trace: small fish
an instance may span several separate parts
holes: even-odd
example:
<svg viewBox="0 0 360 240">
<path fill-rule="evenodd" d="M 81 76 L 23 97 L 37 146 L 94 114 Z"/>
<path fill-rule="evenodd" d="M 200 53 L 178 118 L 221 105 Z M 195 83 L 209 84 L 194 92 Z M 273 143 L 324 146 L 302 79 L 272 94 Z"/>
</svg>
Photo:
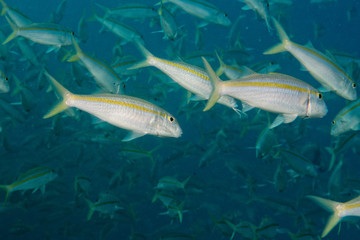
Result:
<svg viewBox="0 0 360 240">
<path fill-rule="evenodd" d="M 141 34 L 136 31 L 128 26 L 121 23 L 112 19 L 103 17 L 103 18 L 95 14 L 94 15 L 94 19 L 98 21 L 100 23 L 110 31 L 119 37 L 125 40 L 125 43 L 130 42 L 139 42 L 143 43 L 143 39 Z"/>
<path fill-rule="evenodd" d="M 35 107 L 36 103 L 36 98 L 33 93 L 31 89 L 23 82 L 20 82 L 16 75 L 13 74 L 12 77 L 14 79 L 16 86 L 15 90 L 12 93 L 12 95 L 16 95 L 19 94 L 21 99 L 21 103 L 25 111 L 29 112 L 29 111 Z"/>
<path fill-rule="evenodd" d="M 154 7 L 138 3 L 126 3 L 116 8 L 108 8 L 97 3 L 95 3 L 98 7 L 102 8 L 105 12 L 105 17 L 109 17 L 107 16 L 118 18 L 155 18 L 158 16 L 155 8 Z"/>
<path fill-rule="evenodd" d="M 177 24 L 173 15 L 167 8 L 162 5 L 161 6 L 158 11 L 159 16 L 160 18 L 160 22 L 161 26 L 166 38 L 170 40 L 174 40 L 177 38 L 179 31 Z"/>
<path fill-rule="evenodd" d="M 55 12 L 52 13 L 50 17 L 50 22 L 57 23 L 58 23 L 62 20 L 64 16 L 65 10 L 67 4 L 67 0 L 62 0 L 58 6 Z"/>
<path fill-rule="evenodd" d="M 306 196 L 318 204 L 326 210 L 332 213 L 333 213 L 328 220 L 327 224 L 324 229 L 321 236 L 322 238 L 326 236 L 343 218 L 350 216 L 360 216 L 360 196 L 357 197 L 347 202 L 341 203 L 343 202 L 338 202 L 311 195 Z"/>
<path fill-rule="evenodd" d="M 270 8 L 268 0 L 238 0 L 240 1 L 244 1 L 246 5 L 246 6 L 241 9 L 243 10 L 247 10 L 251 9 L 257 13 L 264 19 L 267 26 L 269 32 L 271 31 L 270 20 L 269 8 Z"/>
<path fill-rule="evenodd" d="M 44 116 L 44 118 L 48 118 L 57 114 L 65 110 L 69 107 L 75 107 L 91 114 L 106 122 L 118 127 L 131 131 L 127 137 L 122 140 L 125 141 L 129 141 L 147 134 L 163 137 L 173 137 L 177 138 L 182 135 L 182 131 L 176 119 L 170 114 L 156 105 L 141 99 L 123 95 L 105 94 L 83 95 L 78 95 L 71 93 L 67 90 L 46 72 L 45 74 L 49 79 L 51 83 L 56 89 L 57 92 L 62 96 L 63 100 L 59 103 Z"/>
<path fill-rule="evenodd" d="M 3 16 L 5 15 L 10 18 L 12 22 L 14 22 L 16 26 L 21 27 L 23 27 L 32 24 L 32 21 L 26 16 L 17 10 L 12 8 L 8 7 L 4 0 L 0 0 L 0 2 L 2 6 L 3 7 L 1 12 L 0 15 Z"/>
<path fill-rule="evenodd" d="M 85 21 L 85 17 L 86 13 L 84 8 L 84 10 L 82 16 L 78 24 L 77 29 L 77 34 L 79 39 L 82 43 L 86 43 L 89 38 L 88 28 L 87 21 Z"/>
<path fill-rule="evenodd" d="M 54 180 L 58 175 L 57 174 L 54 170 L 42 167 L 38 167 L 30 170 L 24 174 L 21 175 L 16 181 L 11 184 L 7 185 L 0 185 L 0 188 L 2 188 L 6 190 L 6 195 L 5 200 L 6 202 L 8 198 L 12 192 L 17 191 L 24 191 L 28 190 L 33 189 L 33 193 L 40 189 L 43 194 L 45 191 L 45 185 L 50 182 Z"/>
<path fill-rule="evenodd" d="M 155 57 L 141 44 L 136 44 L 145 57 L 145 60 L 129 68 L 130 69 L 135 69 L 149 66 L 153 66 L 159 69 L 184 88 L 189 91 L 195 95 L 196 100 L 205 100 L 209 98 L 212 88 L 208 75 L 204 70 L 196 66 L 191 65 L 183 62 L 171 61 Z M 237 105 L 234 99 L 230 97 L 226 96 L 222 96 L 218 102 L 233 109 L 238 113 Z"/>
<path fill-rule="evenodd" d="M 345 107 L 340 111 L 332 122 L 331 131 L 331 135 L 333 136 L 337 136 L 341 134 L 345 133 L 349 131 L 359 131 L 360 129 L 360 100 L 358 100 L 351 103 Z"/>
<path fill-rule="evenodd" d="M 159 180 L 157 186 L 155 186 L 155 189 L 162 190 L 171 191 L 179 189 L 184 189 L 191 177 L 190 176 L 186 178 L 183 182 L 181 182 L 174 177 L 168 176 L 160 179 Z"/>
<path fill-rule="evenodd" d="M 290 41 L 289 38 L 282 27 L 278 21 L 273 18 L 273 21 L 278 32 L 280 38 L 282 42 L 275 46 L 264 52 L 264 54 L 273 54 L 281 52 L 286 51 L 290 52 L 309 72 L 326 90 L 333 91 L 340 96 L 348 100 L 357 100 L 356 85 L 350 77 L 344 72 L 339 65 L 338 65 L 328 57 L 316 50 L 312 48 L 300 45 Z"/>
<path fill-rule="evenodd" d="M 57 24 L 45 23 L 35 23 L 23 27 L 19 27 L 12 23 L 8 17 L 6 18 L 11 27 L 13 31 L 2 44 L 6 44 L 15 38 L 19 36 L 29 39 L 34 42 L 46 45 L 50 45 L 59 48 L 62 46 L 71 45 L 72 43 L 72 39 L 74 36 L 74 32 L 72 32 L 62 26 Z"/>
<path fill-rule="evenodd" d="M 114 218 L 115 212 L 119 210 L 123 209 L 123 207 L 120 207 L 121 203 L 118 197 L 112 194 L 108 193 L 101 193 L 98 200 L 94 203 L 89 200 L 85 198 L 86 202 L 87 202 L 89 207 L 89 211 L 87 216 L 87 220 L 90 221 L 93 215 L 96 211 L 100 213 L 101 214 L 110 216 L 110 218 Z"/>
<path fill-rule="evenodd" d="M 202 0 L 164 0 L 161 2 L 165 3 L 170 2 L 174 4 L 175 4 L 181 8 L 186 12 L 194 16 L 209 22 L 224 26 L 229 26 L 231 25 L 231 21 L 228 17 L 228 15 L 219 9 L 214 5 L 206 1 Z"/>
<path fill-rule="evenodd" d="M 73 38 L 73 44 L 77 53 L 66 60 L 69 62 L 80 61 L 88 70 L 92 75 L 99 86 L 104 90 L 111 93 L 122 93 L 121 87 L 122 83 L 120 79 L 111 67 L 108 66 L 102 62 L 91 57 L 82 52 L 75 38 Z"/>
<path fill-rule="evenodd" d="M 4 73 L 0 72 L 0 93 L 6 93 L 10 91 L 9 81 L 7 77 L 6 77 Z"/>
<path fill-rule="evenodd" d="M 289 123 L 293 121 L 298 117 L 315 117 L 320 118 L 326 115 L 327 109 L 321 93 L 307 83 L 287 75 L 278 73 L 262 74 L 254 74 L 238 79 L 225 81 L 221 81 L 212 69 L 208 62 L 203 58 L 204 63 L 213 86 L 213 91 L 204 111 L 208 110 L 215 104 L 219 97 L 225 95 L 233 97 L 242 101 L 243 107 L 243 113 L 255 107 L 271 112 L 281 113 L 274 121 L 269 128 L 273 128 L 283 123 Z"/>
</svg>

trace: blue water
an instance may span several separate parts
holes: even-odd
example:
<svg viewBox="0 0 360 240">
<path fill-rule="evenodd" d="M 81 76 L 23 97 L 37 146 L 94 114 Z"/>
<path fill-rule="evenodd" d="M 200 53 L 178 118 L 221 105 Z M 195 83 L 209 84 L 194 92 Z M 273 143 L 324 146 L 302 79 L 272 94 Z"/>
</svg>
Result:
<svg viewBox="0 0 360 240">
<path fill-rule="evenodd" d="M 0 94 L 1 98 L 23 115 L 24 121 L 16 121 L 0 107 L 1 142 L 0 147 L 0 184 L 10 184 L 30 169 L 40 166 L 54 169 L 60 176 L 47 184 L 45 193 L 28 191 L 13 192 L 5 205 L 0 206 L 0 239 L 230 239 L 233 232 L 228 223 L 239 224 L 233 239 L 290 239 L 288 232 L 299 235 L 297 239 L 318 239 L 330 214 L 304 196 L 314 195 L 343 202 L 356 198 L 360 187 L 359 164 L 360 147 L 359 136 L 354 135 L 337 154 L 335 165 L 343 161 L 336 190 L 329 195 L 329 183 L 334 169 L 327 171 L 331 157 L 325 148 L 334 148 L 336 142 L 344 142 L 353 132 L 340 138 L 330 136 L 331 121 L 348 102 L 333 93 L 324 93 L 329 112 L 323 119 L 296 119 L 293 123 L 281 125 L 274 130 L 278 143 L 273 152 L 281 148 L 303 155 L 316 168 L 317 176 L 305 176 L 294 172 L 281 154 L 264 160 L 256 158 L 255 147 L 257 139 L 267 124 L 267 118 L 274 119 L 277 115 L 254 109 L 248 112 L 248 118 L 241 119 L 234 111 L 218 104 L 208 112 L 202 112 L 205 102 L 186 102 L 186 91 L 168 79 L 166 84 L 156 76 L 161 74 L 152 67 L 143 69 L 128 77 L 124 76 L 125 94 L 141 98 L 161 106 L 176 117 L 183 131 L 181 138 L 160 138 L 153 136 L 145 136 L 126 143 L 121 141 L 128 132 L 105 123 L 95 124 L 89 114 L 81 112 L 77 121 L 63 113 L 49 119 L 42 119 L 43 115 L 58 101 L 53 92 L 47 92 L 48 85 L 44 76 L 39 79 L 41 68 L 32 65 L 23 57 L 14 40 L 5 45 L 8 54 L 1 60 L 2 71 L 9 77 L 11 92 Z M 360 1 L 345 0 L 320 4 L 294 0 L 292 5 L 278 5 L 277 11 L 272 4 L 270 14 L 280 17 L 286 31 L 294 42 L 304 45 L 310 41 L 321 53 L 327 50 L 347 53 L 360 60 Z M 233 23 L 239 15 L 243 16 L 236 30 L 240 37 L 243 53 L 229 53 L 233 48 L 229 41 L 230 28 L 209 23 L 203 30 L 203 43 L 200 50 L 213 56 L 207 58 L 215 69 L 219 65 L 213 52 L 217 51 L 225 56 L 223 60 L 229 64 L 235 59 L 248 66 L 264 61 L 273 61 L 281 66 L 277 71 L 296 77 L 316 87 L 320 86 L 308 72 L 301 71 L 299 62 L 288 53 L 264 56 L 262 52 L 280 41 L 275 31 L 268 32 L 265 22 L 253 11 L 242 11 L 243 3 L 234 0 L 212 1 L 217 7 L 228 14 Z M 179 9 L 176 13 L 176 21 L 186 34 L 183 40 L 183 49 L 175 47 L 182 55 L 173 57 L 167 50 L 176 44 L 164 38 L 158 21 L 126 19 L 118 20 L 137 30 L 143 37 L 147 48 L 156 56 L 167 59 L 183 59 L 197 51 L 195 43 L 196 27 L 201 21 Z M 74 93 L 91 94 L 101 91 L 84 68 L 84 79 L 81 85 L 77 84 L 71 72 L 71 63 L 60 61 L 61 50 L 45 53 L 49 47 L 35 43 L 31 45 L 42 64 L 56 79 Z M 101 26 L 98 22 L 87 21 L 88 40 L 79 44 L 83 52 L 111 65 L 118 55 L 113 49 L 120 39 L 111 32 L 99 32 Z M 184 190 L 168 191 L 177 204 L 183 203 L 183 218 L 180 224 L 177 211 L 172 217 L 165 213 L 169 209 L 160 201 L 152 201 L 156 192 L 155 188 L 160 178 L 170 176 L 182 181 L 191 176 Z M 13 0 L 6 3 L 38 23 L 47 22 L 61 1 L 27 0 Z M 84 11 L 88 19 L 95 10 L 100 16 L 104 12 L 94 4 L 99 1 L 69 0 L 59 24 L 73 30 L 77 35 L 77 25 Z M 121 210 L 102 216 L 97 212 L 87 221 L 89 208 L 85 198 L 94 203 L 104 191 L 119 197 Z M 328 234 L 327 239 L 358 239 L 359 233 L 356 218 L 336 227 Z M 27 112 L 20 104 L 20 95 L 10 94 L 16 87 L 13 74 L 33 93 L 34 106 Z M 280 163 L 285 176 L 285 189 L 279 193 L 274 186 L 274 175 Z M 131 42 L 121 46 L 124 55 L 131 55 L 140 61 L 143 57 Z M 86 177 L 90 182 L 86 192 L 75 192 L 74 185 L 77 176 Z M 5 37 L 12 32 L 4 17 L 0 17 L 1 29 Z M 100 1 L 103 6 L 112 7 L 129 1 L 108 1 Z M 157 1 L 137 0 L 136 2 L 152 5 Z M 315 26 L 321 26 L 321 34 L 315 38 Z M 203 67 L 199 57 L 194 64 Z M 5 191 L 1 191 L 0 201 L 5 198 Z M 355 70 L 360 68 L 358 60 Z"/>
</svg>

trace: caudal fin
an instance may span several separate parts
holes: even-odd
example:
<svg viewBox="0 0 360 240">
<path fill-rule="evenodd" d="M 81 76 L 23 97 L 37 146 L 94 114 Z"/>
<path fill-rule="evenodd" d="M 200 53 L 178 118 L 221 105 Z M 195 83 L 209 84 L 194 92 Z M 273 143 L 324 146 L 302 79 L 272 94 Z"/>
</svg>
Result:
<svg viewBox="0 0 360 240">
<path fill-rule="evenodd" d="M 17 34 L 18 28 L 6 15 L 5 17 L 6 19 L 13 31 L 4 41 L 2 44 L 3 45 L 4 45 L 12 40 L 17 37 Z"/>
<path fill-rule="evenodd" d="M 72 41 L 73 45 L 76 51 L 77 52 L 66 60 L 69 62 L 79 61 L 81 56 L 82 54 L 83 56 L 83 53 L 76 40 L 74 36 L 72 39 Z"/>
<path fill-rule="evenodd" d="M 206 111 L 210 109 L 217 101 L 220 97 L 219 90 L 221 82 L 221 81 L 204 57 L 202 57 L 203 62 L 209 76 L 213 89 L 205 108 L 204 107 L 203 111 Z"/>
<path fill-rule="evenodd" d="M 278 21 L 274 18 L 272 18 L 275 27 L 278 33 L 281 43 L 278 44 L 270 48 L 263 53 L 264 54 L 266 55 L 271 54 L 275 54 L 277 53 L 286 51 L 285 46 L 286 44 L 290 42 L 288 35 L 286 33 L 283 28 Z"/>
<path fill-rule="evenodd" d="M 6 202 L 10 194 L 11 190 L 11 185 L 0 185 L 0 188 L 5 190 L 6 192 L 6 194 L 4 202 Z"/>
<path fill-rule="evenodd" d="M 89 200 L 86 198 L 85 197 L 86 203 L 87 201 L 89 207 L 89 211 L 87 217 L 87 221 L 89 221 L 91 219 L 95 209 L 94 207 L 94 203 L 93 203 Z"/>
<path fill-rule="evenodd" d="M 321 206 L 323 208 L 328 211 L 333 213 L 329 218 L 327 223 L 323 231 L 321 236 L 322 238 L 326 236 L 339 222 L 341 219 L 336 209 L 336 207 L 343 203 L 341 203 L 334 201 L 326 199 L 320 197 L 314 196 L 309 195 L 308 198 L 311 199 Z"/>
<path fill-rule="evenodd" d="M 51 85 L 56 89 L 54 89 L 56 92 L 58 96 L 62 98 L 62 100 L 51 109 L 49 111 L 46 115 L 44 115 L 43 119 L 49 118 L 67 109 L 68 107 L 66 104 L 66 99 L 72 95 L 72 93 L 66 89 L 58 82 L 48 73 L 45 70 L 45 74 L 51 83 Z"/>
<path fill-rule="evenodd" d="M 145 59 L 135 64 L 128 68 L 128 70 L 131 70 L 145 67 L 150 66 L 148 62 L 148 59 L 152 57 L 154 57 L 152 53 L 146 49 L 144 45 L 139 41 L 135 41 L 135 44 L 136 46 L 143 55 L 145 58 Z"/>
</svg>

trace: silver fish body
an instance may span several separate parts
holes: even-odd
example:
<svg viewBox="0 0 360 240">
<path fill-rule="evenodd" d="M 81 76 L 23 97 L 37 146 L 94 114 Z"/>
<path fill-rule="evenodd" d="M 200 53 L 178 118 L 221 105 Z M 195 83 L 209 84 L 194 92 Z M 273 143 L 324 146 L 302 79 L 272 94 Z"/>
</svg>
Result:
<svg viewBox="0 0 360 240">
<path fill-rule="evenodd" d="M 351 103 L 345 107 L 340 111 L 332 122 L 331 133 L 332 136 L 337 136 L 346 132 L 351 131 L 351 130 L 356 131 L 360 130 L 360 100 L 358 100 Z"/>
<path fill-rule="evenodd" d="M 209 22 L 224 26 L 230 26 L 231 24 L 231 20 L 229 19 L 227 14 L 223 12 L 215 6 L 211 4 L 208 2 L 200 0 L 167 0 L 163 2 L 170 2 L 175 4 L 191 15 L 195 16 Z"/>
<path fill-rule="evenodd" d="M 243 113 L 255 107 L 271 112 L 280 113 L 280 114 L 271 125 L 270 128 L 274 128 L 282 123 L 289 123 L 293 121 L 298 117 L 315 117 L 320 118 L 326 115 L 327 109 L 321 93 L 310 85 L 300 80 L 284 74 L 275 73 L 265 74 L 254 74 L 238 79 L 225 81 L 221 81 L 208 63 L 203 57 L 204 64 L 208 72 L 213 88 L 211 96 L 204 111 L 209 110 L 216 102 L 219 97 L 226 95 L 240 100 L 243 104 Z"/>
<path fill-rule="evenodd" d="M 147 101 L 134 97 L 122 95 L 108 94 L 82 95 L 73 94 L 60 85 L 56 80 L 46 73 L 52 84 L 63 97 L 63 101 L 54 107 L 44 118 L 50 117 L 64 110 L 69 107 L 75 107 L 91 114 L 106 122 L 118 127 L 131 131 L 131 134 L 122 141 L 129 141 L 141 136 L 148 134 L 157 136 L 170 137 L 181 137 L 182 131 L 176 119 L 170 114 L 161 108 Z"/>
<path fill-rule="evenodd" d="M 255 74 L 236 80 L 231 80 L 222 82 L 220 90 L 220 95 L 228 95 L 240 100 L 253 107 L 255 107 L 272 112 L 287 114 L 293 114 L 302 117 L 323 117 L 327 112 L 326 106 L 321 94 L 314 88 L 308 84 L 302 81 L 287 75 L 276 73 L 270 74 Z"/>
<path fill-rule="evenodd" d="M 153 66 L 157 68 L 163 72 L 167 75 L 173 80 L 187 90 L 194 94 L 200 99 L 205 100 L 209 98 L 212 90 L 212 86 L 208 76 L 207 72 L 200 68 L 183 62 L 174 61 L 170 61 L 165 59 L 158 58 L 154 56 L 149 52 L 140 44 L 138 44 L 139 49 L 142 51 L 146 58 L 146 60 L 130 68 L 130 69 L 148 66 Z M 219 103 L 229 107 L 237 111 L 237 105 L 236 101 L 232 98 L 228 96 L 221 96 L 218 101 Z"/>
<path fill-rule="evenodd" d="M 340 96 L 346 99 L 351 100 L 356 100 L 357 98 L 356 85 L 350 77 L 342 70 L 340 66 L 333 61 L 328 57 L 316 50 L 312 48 L 304 46 L 291 42 L 289 38 L 280 24 L 274 18 L 273 20 L 274 24 L 278 32 L 280 38 L 282 42 L 275 46 L 264 52 L 264 54 L 274 54 L 280 52 L 287 51 L 291 53 L 309 72 L 312 76 L 328 90 L 333 91 Z"/>
</svg>

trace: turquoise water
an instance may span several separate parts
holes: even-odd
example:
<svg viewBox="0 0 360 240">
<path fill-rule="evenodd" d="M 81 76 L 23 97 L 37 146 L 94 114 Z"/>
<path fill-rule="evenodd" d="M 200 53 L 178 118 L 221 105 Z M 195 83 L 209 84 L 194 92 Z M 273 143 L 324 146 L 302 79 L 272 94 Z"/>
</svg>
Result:
<svg viewBox="0 0 360 240">
<path fill-rule="evenodd" d="M 48 52 L 49 46 L 27 41 L 28 46 L 34 51 L 40 64 L 33 65 L 19 48 L 15 38 L 2 47 L 0 69 L 9 79 L 10 93 L 1 93 L 0 120 L 1 133 L 0 150 L 0 184 L 11 184 L 29 170 L 39 166 L 54 169 L 59 177 L 46 184 L 45 192 L 29 190 L 12 192 L 6 203 L 1 205 L 0 239 L 231 239 L 290 239 L 291 234 L 297 234 L 297 239 L 316 239 L 320 237 L 330 214 L 305 196 L 314 195 L 344 203 L 358 196 L 360 187 L 359 170 L 360 143 L 357 132 L 351 131 L 338 137 L 330 136 L 331 122 L 348 101 L 333 93 L 323 93 L 328 109 L 327 115 L 320 119 L 297 119 L 292 123 L 280 125 L 266 141 L 271 155 L 264 159 L 257 158 L 255 148 L 258 138 L 269 123 L 275 119 L 276 114 L 252 109 L 242 119 L 230 108 L 217 104 L 209 111 L 203 112 L 206 101 L 187 101 L 187 91 L 152 66 L 128 73 L 119 72 L 125 94 L 149 101 L 165 109 L 176 117 L 183 131 L 181 138 L 164 138 L 148 135 L 129 142 L 122 142 L 128 131 L 95 120 L 87 113 L 76 110 L 76 118 L 62 113 L 50 119 L 42 119 L 48 110 L 58 101 L 53 92 L 49 92 L 47 79 L 43 74 L 43 67 L 73 93 L 90 94 L 102 92 L 86 68 L 81 67 L 75 75 L 73 70 L 75 63 L 60 60 L 74 47 L 68 46 Z M 280 41 L 274 28 L 269 32 L 263 19 L 251 10 L 241 10 L 245 4 L 234 0 L 209 1 L 227 14 L 233 23 L 227 27 L 210 23 L 200 29 L 202 42 L 196 42 L 197 26 L 205 21 L 178 9 L 174 13 L 179 31 L 177 40 L 164 39 L 158 17 L 140 19 L 118 18 L 119 22 L 130 26 L 142 35 L 146 47 L 157 57 L 186 62 L 203 67 L 200 56 L 205 56 L 215 70 L 219 66 L 215 50 L 227 64 L 245 65 L 254 69 L 258 63 L 277 64 L 276 71 L 296 77 L 316 87 L 321 86 L 309 73 L 300 69 L 300 63 L 287 52 L 273 55 L 262 55 L 264 51 Z M 330 51 L 339 64 L 358 83 L 360 64 L 360 29 L 359 2 L 354 0 L 334 1 L 319 4 L 308 1 L 294 1 L 289 5 L 270 0 L 269 14 L 279 20 L 292 40 L 303 45 L 310 41 L 319 52 Z M 75 36 L 80 39 L 78 24 L 84 13 L 87 37 L 78 43 L 85 53 L 109 65 L 113 65 L 125 55 L 139 62 L 144 58 L 132 42 L 126 43 L 110 31 L 99 32 L 101 24 L 90 19 L 94 11 L 102 17 L 104 11 L 96 5 L 97 1 L 68 1 L 57 23 L 75 32 Z M 35 23 L 50 22 L 50 16 L 58 8 L 60 1 L 16 0 L 7 2 L 8 6 L 18 10 Z M 326 239 L 355 239 L 358 235 L 358 218 L 343 222 L 329 233 Z M 97 211 L 87 220 L 89 206 L 86 199 L 92 202 L 100 201 L 105 192 L 117 199 L 109 213 L 101 214 Z M 167 175 L 182 182 L 190 177 L 184 189 L 156 190 L 159 181 Z M 5 18 L 1 17 L 1 31 L 5 38 L 12 32 Z M 128 1 L 101 1 L 103 6 L 114 8 Z M 16 88 L 15 77 L 20 79 L 25 97 L 13 92 Z M 159 9 L 155 1 L 135 1 Z M 335 150 L 336 158 L 331 168 L 331 156 L 326 148 Z M 23 100 L 29 95 L 33 103 L 26 107 Z M 1 191 L 0 202 L 5 198 L 6 191 Z M 165 3 L 164 7 L 173 8 L 173 3 Z M 292 165 L 295 161 L 299 164 L 297 168 Z M 239 16 L 239 24 L 233 27 Z"/>
</svg>

